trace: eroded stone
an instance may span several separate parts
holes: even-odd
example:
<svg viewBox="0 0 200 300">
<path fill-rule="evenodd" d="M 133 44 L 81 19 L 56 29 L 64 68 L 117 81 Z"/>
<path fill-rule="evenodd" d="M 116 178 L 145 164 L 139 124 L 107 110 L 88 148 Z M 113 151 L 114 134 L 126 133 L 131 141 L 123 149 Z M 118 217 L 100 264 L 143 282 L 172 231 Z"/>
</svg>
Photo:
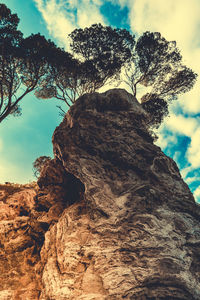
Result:
<svg viewBox="0 0 200 300">
<path fill-rule="evenodd" d="M 147 127 L 148 116 L 134 97 L 122 89 L 116 89 L 100 94 L 84 95 L 76 101 L 54 133 L 53 142 L 55 158 L 45 166 L 38 182 L 37 196 L 23 202 L 28 214 L 21 215 L 16 201 L 13 207 L 8 197 L 1 204 L 3 216 L 0 222 L 2 263 L 1 268 L 2 274 L 0 297 L 12 299 L 69 300 L 113 300 L 117 299 L 152 300 L 166 299 L 181 300 L 200 300 L 200 209 L 188 187 L 182 179 L 177 166 L 173 160 L 162 153 L 161 149 L 153 144 L 153 139 Z M 23 257 L 28 257 L 25 265 Z"/>
</svg>

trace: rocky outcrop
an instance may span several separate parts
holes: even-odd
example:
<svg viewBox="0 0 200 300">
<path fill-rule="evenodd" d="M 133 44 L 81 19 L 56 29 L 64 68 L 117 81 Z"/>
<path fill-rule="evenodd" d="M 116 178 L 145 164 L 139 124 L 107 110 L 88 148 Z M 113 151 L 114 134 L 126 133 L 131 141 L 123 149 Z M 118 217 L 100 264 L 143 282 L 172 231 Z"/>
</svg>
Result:
<svg viewBox="0 0 200 300">
<path fill-rule="evenodd" d="M 156 300 L 161 299 L 183 300 L 200 299 L 200 207 L 195 201 L 188 187 L 184 182 L 174 161 L 162 153 L 161 149 L 153 144 L 153 139 L 147 127 L 148 116 L 134 97 L 122 89 L 114 89 L 101 94 L 97 93 L 81 96 L 71 108 L 60 125 L 56 129 L 53 136 L 53 142 L 55 158 L 44 167 L 38 182 L 39 187 L 33 205 L 29 203 L 28 216 L 16 216 L 13 211 L 12 219 L 15 224 L 19 218 L 24 218 L 32 224 L 28 234 L 35 237 L 35 259 L 32 263 L 30 271 L 24 267 L 20 258 L 16 264 L 29 279 L 26 291 L 17 287 L 21 279 L 12 285 L 11 281 L 1 286 L 0 299 L 38 299 L 42 300 L 57 299 L 91 300 L 116 299 Z M 13 250 L 17 247 L 17 239 L 23 238 L 20 230 L 13 239 Z M 13 296 L 1 298 L 1 294 L 9 293 Z M 31 277 L 34 287 L 29 286 Z M 13 235 L 13 224 L 9 234 Z M 38 293 L 33 296 L 34 288 Z M 5 254 L 8 248 L 2 248 Z"/>
<path fill-rule="evenodd" d="M 39 295 L 39 287 L 36 279 L 34 266 L 39 259 L 37 234 L 32 231 L 31 224 L 31 219 L 30 215 L 34 205 L 34 197 L 36 194 L 36 184 L 24 185 L 5 184 L 7 185 L 0 185 L 0 300 L 21 299 L 38 299 Z"/>
</svg>

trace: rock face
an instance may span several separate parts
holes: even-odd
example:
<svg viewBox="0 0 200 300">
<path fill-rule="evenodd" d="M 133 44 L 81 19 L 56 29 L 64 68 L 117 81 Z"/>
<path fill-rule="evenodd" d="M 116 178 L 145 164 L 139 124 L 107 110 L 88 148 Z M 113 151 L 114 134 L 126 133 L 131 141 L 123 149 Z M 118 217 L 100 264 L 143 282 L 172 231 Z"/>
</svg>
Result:
<svg viewBox="0 0 200 300">
<path fill-rule="evenodd" d="M 200 209 L 187 186 L 183 181 L 174 161 L 162 153 L 161 149 L 155 145 L 146 125 L 149 117 L 133 97 L 122 89 L 114 89 L 101 94 L 96 93 L 82 96 L 69 111 L 62 122 L 56 129 L 53 136 L 53 142 L 55 158 L 44 167 L 38 182 L 39 190 L 27 210 L 27 216 L 21 216 L 11 213 L 10 230 L 11 242 L 4 238 L 4 258 L 17 252 L 17 239 L 34 236 L 34 246 L 24 247 L 22 252 L 25 258 L 24 249 L 34 250 L 32 256 L 34 258 L 29 269 L 22 266 L 22 260 L 16 261 L 17 268 L 27 277 L 27 290 L 18 287 L 20 272 L 12 276 L 18 281 L 13 285 L 11 281 L 1 286 L 0 299 L 81 300 L 125 299 L 146 300 L 170 299 L 181 300 L 200 299 Z M 31 229 L 24 235 L 19 231 L 14 239 L 14 225 L 21 217 L 26 222 L 31 222 Z M 13 247 L 8 247 L 9 242 Z M 5 222 L 5 216 L 1 222 Z M 2 267 L 3 272 L 7 271 Z"/>
<path fill-rule="evenodd" d="M 10 184 L 0 186 L 0 300 L 21 299 L 38 299 L 39 295 L 39 288 L 35 273 L 35 265 L 39 258 L 38 248 L 39 242 L 37 238 L 38 233 L 33 232 L 31 225 L 31 214 L 34 204 L 34 197 L 36 194 L 35 185 L 25 186 L 17 186 Z"/>
</svg>

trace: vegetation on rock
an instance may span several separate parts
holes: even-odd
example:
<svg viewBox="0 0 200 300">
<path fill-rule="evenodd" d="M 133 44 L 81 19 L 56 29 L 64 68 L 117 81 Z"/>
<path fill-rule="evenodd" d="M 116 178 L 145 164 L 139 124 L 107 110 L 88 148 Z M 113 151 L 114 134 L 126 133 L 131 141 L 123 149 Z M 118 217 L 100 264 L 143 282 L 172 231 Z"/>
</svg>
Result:
<svg viewBox="0 0 200 300">
<path fill-rule="evenodd" d="M 41 172 L 43 168 L 47 163 L 47 162 L 51 161 L 51 157 L 47 156 L 41 156 L 39 157 L 35 160 L 33 164 L 33 168 L 34 176 L 38 178 L 39 177 Z"/>
<path fill-rule="evenodd" d="M 147 31 L 138 39 L 133 49 L 131 58 L 125 66 L 126 83 L 128 84 L 132 91 L 133 95 L 137 97 L 137 89 L 140 84 L 145 92 L 141 99 L 140 98 L 143 108 L 150 113 L 150 125 L 157 127 L 160 125 L 166 115 L 168 115 L 168 102 L 177 99 L 177 96 L 190 90 L 193 86 L 196 80 L 197 75 L 189 68 L 182 64 L 182 57 L 175 41 L 169 42 L 158 32 L 149 32 Z"/>
<path fill-rule="evenodd" d="M 27 94 L 34 90 L 37 97 L 42 99 L 55 98 L 65 103 L 68 107 L 72 105 L 78 97 L 84 94 L 93 92 L 114 80 L 118 83 L 124 79 L 132 91 L 134 96 L 137 96 L 137 89 L 140 84 L 143 89 L 147 88 L 141 100 L 142 106 L 151 116 L 149 125 L 158 127 L 168 112 L 168 105 L 169 101 L 176 99 L 179 94 L 189 91 L 195 83 L 197 75 L 189 68 L 182 64 L 182 57 L 175 42 L 169 42 L 157 32 L 146 32 L 135 42 L 135 37 L 126 30 L 113 28 L 97 24 L 81 29 L 75 29 L 69 36 L 71 40 L 70 47 L 72 54 L 56 46 L 53 42 L 38 34 L 23 38 L 22 32 L 18 30 L 19 18 L 14 14 L 4 4 L 0 4 L 0 123 L 10 114 L 17 115 L 21 114 L 19 103 Z M 58 106 L 64 115 L 65 110 Z"/>
</svg>

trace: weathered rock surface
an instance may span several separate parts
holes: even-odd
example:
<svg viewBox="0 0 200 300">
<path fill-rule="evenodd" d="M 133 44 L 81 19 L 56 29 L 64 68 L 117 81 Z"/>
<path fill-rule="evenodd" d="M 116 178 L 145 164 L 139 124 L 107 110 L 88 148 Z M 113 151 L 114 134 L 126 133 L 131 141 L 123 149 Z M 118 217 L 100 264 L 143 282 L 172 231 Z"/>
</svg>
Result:
<svg viewBox="0 0 200 300">
<path fill-rule="evenodd" d="M 35 185 L 25 186 L 17 186 L 10 184 L 0 186 L 0 300 L 21 299 L 38 299 L 39 295 L 39 287 L 36 278 L 34 265 L 39 259 L 39 253 L 36 251 L 38 247 L 38 242 L 31 227 L 31 219 L 30 215 L 34 205 L 34 197 L 36 193 Z"/>
<path fill-rule="evenodd" d="M 4 247 L 1 252 L 2 258 L 10 257 L 9 272 L 5 270 L 3 262 L 1 269 L 2 278 L 9 276 L 0 287 L 0 299 L 81 300 L 126 299 L 147 300 L 168 299 L 181 300 L 200 299 L 200 209 L 187 186 L 183 181 L 174 161 L 162 153 L 159 147 L 153 144 L 153 140 L 146 127 L 147 115 L 134 98 L 124 90 L 114 89 L 102 94 L 85 95 L 77 100 L 64 119 L 54 132 L 53 141 L 55 158 L 43 170 L 38 182 L 39 188 L 35 197 L 24 205 L 28 215 L 20 215 L 20 208 L 13 208 L 7 198 L 6 203 L 9 207 L 9 217 L 4 216 L 0 222 L 10 222 L 10 227 L 2 232 Z M 25 257 L 25 251 L 30 251 L 31 247 L 35 247 L 31 257 L 33 261 L 29 269 L 25 267 L 20 257 L 19 252 Z M 18 240 L 25 244 L 26 239 L 35 244 L 19 251 Z M 23 232 L 23 222 L 31 224 L 31 230 Z M 27 278 L 27 288 L 21 287 L 23 275 Z M 15 274 L 11 277 L 12 261 L 17 262 L 13 269 Z M 19 219 L 21 223 L 15 227 Z M 17 259 L 12 256 L 16 253 Z"/>
</svg>

